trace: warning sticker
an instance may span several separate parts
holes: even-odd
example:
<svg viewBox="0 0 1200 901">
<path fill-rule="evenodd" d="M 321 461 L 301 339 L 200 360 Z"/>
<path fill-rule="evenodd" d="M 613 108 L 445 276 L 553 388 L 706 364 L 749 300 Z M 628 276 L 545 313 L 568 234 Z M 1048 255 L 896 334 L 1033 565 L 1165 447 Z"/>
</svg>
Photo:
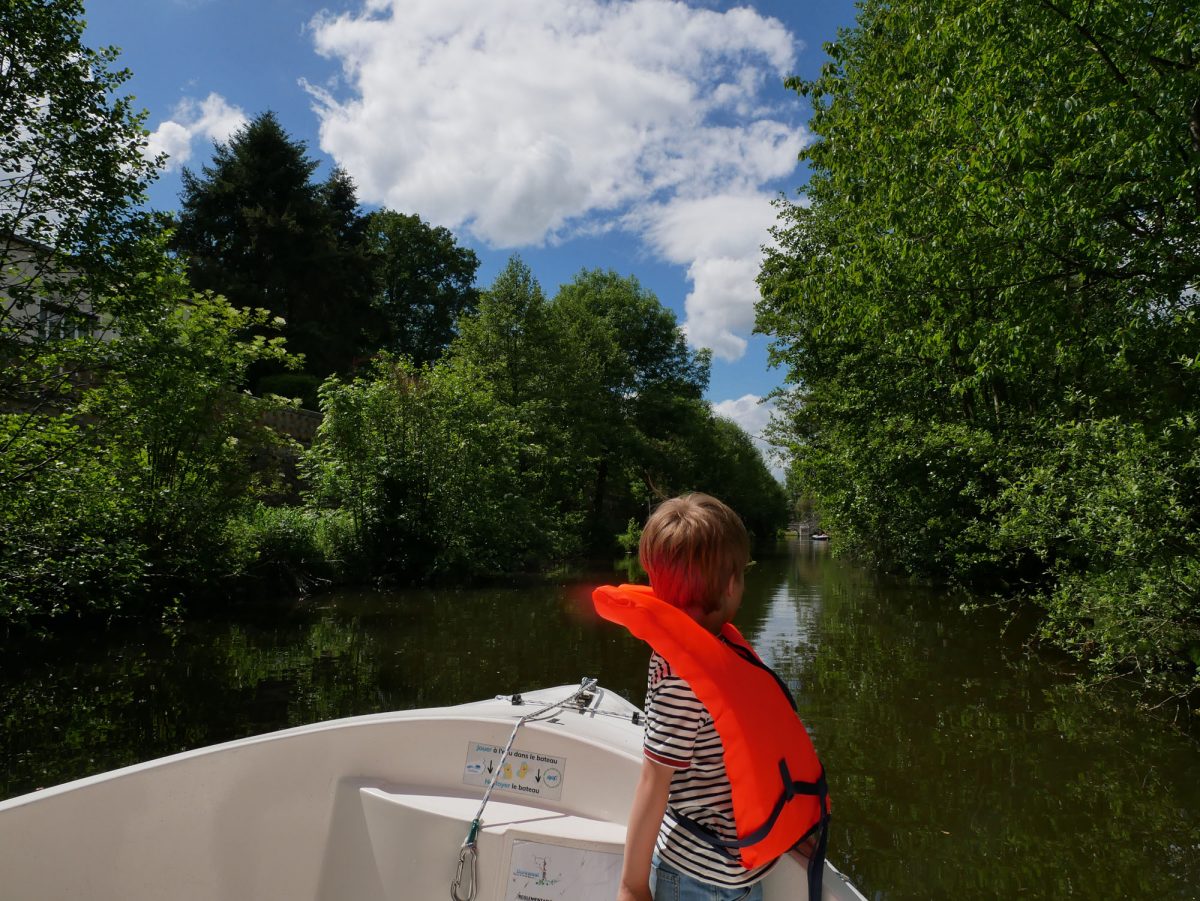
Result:
<svg viewBox="0 0 1200 901">
<path fill-rule="evenodd" d="M 508 885 L 505 901 L 611 901 L 618 892 L 623 856 L 618 853 L 557 846 L 529 841 L 514 841 L 512 852 Z"/>
<path fill-rule="evenodd" d="M 562 784 L 565 777 L 565 758 L 545 755 L 512 748 L 501 766 L 500 761 L 504 749 L 489 743 L 469 742 L 464 767 L 463 784 L 487 787 L 495 783 L 494 789 L 557 800 L 561 795 Z"/>
</svg>

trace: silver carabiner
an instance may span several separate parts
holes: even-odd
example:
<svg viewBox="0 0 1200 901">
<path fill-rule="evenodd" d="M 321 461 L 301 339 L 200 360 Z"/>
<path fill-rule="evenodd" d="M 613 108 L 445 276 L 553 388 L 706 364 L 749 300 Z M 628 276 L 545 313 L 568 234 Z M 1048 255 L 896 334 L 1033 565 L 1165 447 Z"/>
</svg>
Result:
<svg viewBox="0 0 1200 901">
<path fill-rule="evenodd" d="M 476 893 L 476 863 L 477 857 L 476 846 L 474 842 L 464 843 L 460 851 L 457 870 L 455 878 L 452 883 L 450 894 L 452 901 L 473 901 Z M 458 892 L 463 876 L 464 868 L 467 864 L 468 857 L 470 862 L 469 867 L 469 890 L 466 896 L 460 896 Z"/>
</svg>

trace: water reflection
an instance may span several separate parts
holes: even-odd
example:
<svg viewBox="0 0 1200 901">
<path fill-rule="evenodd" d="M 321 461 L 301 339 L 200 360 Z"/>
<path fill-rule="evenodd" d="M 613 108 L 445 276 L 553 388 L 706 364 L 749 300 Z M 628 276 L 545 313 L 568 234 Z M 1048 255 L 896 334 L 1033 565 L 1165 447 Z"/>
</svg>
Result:
<svg viewBox="0 0 1200 901">
<path fill-rule="evenodd" d="M 803 543 L 750 569 L 739 626 L 793 687 L 830 775 L 835 814 L 832 855 L 869 897 L 883 899 L 1098 896 L 1193 898 L 1200 881 L 1200 750 L 1194 742 L 1112 701 L 1078 693 L 1046 660 L 1025 655 L 1018 626 L 1003 633 L 1000 613 L 961 614 L 953 601 L 923 589 L 892 584 L 830 559 L 824 546 Z M 562 583 L 473 590 L 345 593 L 248 615 L 237 622 L 194 623 L 172 635 L 150 629 L 77 636 L 37 647 L 7 648 L 0 665 L 0 798 L 176 751 L 302 723 L 391 709 L 455 703 L 592 676 L 640 704 L 648 655 L 641 644 L 595 618 L 587 601 L 592 583 L 629 577 L 610 572 Z"/>
<path fill-rule="evenodd" d="M 797 698 L 830 774 L 835 809 L 834 856 L 870 898 L 1085 897 L 1194 898 L 1200 883 L 1200 752 L 1195 743 L 1105 699 L 1078 694 L 1066 676 L 1024 653 L 1019 628 L 1002 635 L 1000 614 L 963 614 L 945 599 L 916 588 L 885 584 L 798 546 L 787 575 L 764 600 L 759 641 L 787 679 L 801 688 Z"/>
<path fill-rule="evenodd" d="M 0 798 L 167 754 L 298 724 L 387 710 L 453 704 L 534 687 L 577 682 L 584 674 L 604 675 L 604 684 L 641 703 L 646 655 L 634 640 L 597 627 L 589 602 L 589 585 L 540 585 L 455 591 L 355 592 L 320 597 L 310 602 L 258 612 L 238 622 L 196 622 L 168 635 L 157 629 L 131 629 L 56 639 L 42 646 L 7 648 L 0 659 Z"/>
</svg>

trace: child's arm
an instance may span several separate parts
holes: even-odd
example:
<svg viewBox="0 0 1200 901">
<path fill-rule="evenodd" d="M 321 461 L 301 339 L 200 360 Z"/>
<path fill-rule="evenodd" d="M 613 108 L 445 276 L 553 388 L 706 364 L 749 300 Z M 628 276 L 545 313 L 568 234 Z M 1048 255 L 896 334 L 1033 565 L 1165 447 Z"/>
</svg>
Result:
<svg viewBox="0 0 1200 901">
<path fill-rule="evenodd" d="M 664 814 L 674 769 L 645 758 L 629 816 L 623 865 L 617 901 L 651 901 L 649 882 L 652 854 Z"/>
</svg>

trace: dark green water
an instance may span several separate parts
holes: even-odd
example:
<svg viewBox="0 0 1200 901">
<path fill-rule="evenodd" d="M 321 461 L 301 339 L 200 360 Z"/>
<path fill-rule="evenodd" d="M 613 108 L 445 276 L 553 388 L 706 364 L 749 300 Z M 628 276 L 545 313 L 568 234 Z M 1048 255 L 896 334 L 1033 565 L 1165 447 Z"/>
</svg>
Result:
<svg viewBox="0 0 1200 901">
<path fill-rule="evenodd" d="M 830 855 L 870 899 L 1097 898 L 1200 898 L 1200 744 L 1137 712 L 1119 698 L 1079 694 L 1057 660 L 1026 656 L 1019 627 L 1003 632 L 1000 614 L 959 614 L 956 603 L 931 592 L 879 581 L 805 543 L 751 569 L 738 625 L 792 685 L 829 773 L 835 816 Z M 329 595 L 237 622 L 191 624 L 176 631 L 116 631 L 5 651 L 0 669 L 0 798 L 181 750 L 311 721 L 391 709 L 454 703 L 592 676 L 641 704 L 647 654 L 641 646 L 594 619 L 586 602 L 590 582 L 520 588 Z"/>
</svg>

